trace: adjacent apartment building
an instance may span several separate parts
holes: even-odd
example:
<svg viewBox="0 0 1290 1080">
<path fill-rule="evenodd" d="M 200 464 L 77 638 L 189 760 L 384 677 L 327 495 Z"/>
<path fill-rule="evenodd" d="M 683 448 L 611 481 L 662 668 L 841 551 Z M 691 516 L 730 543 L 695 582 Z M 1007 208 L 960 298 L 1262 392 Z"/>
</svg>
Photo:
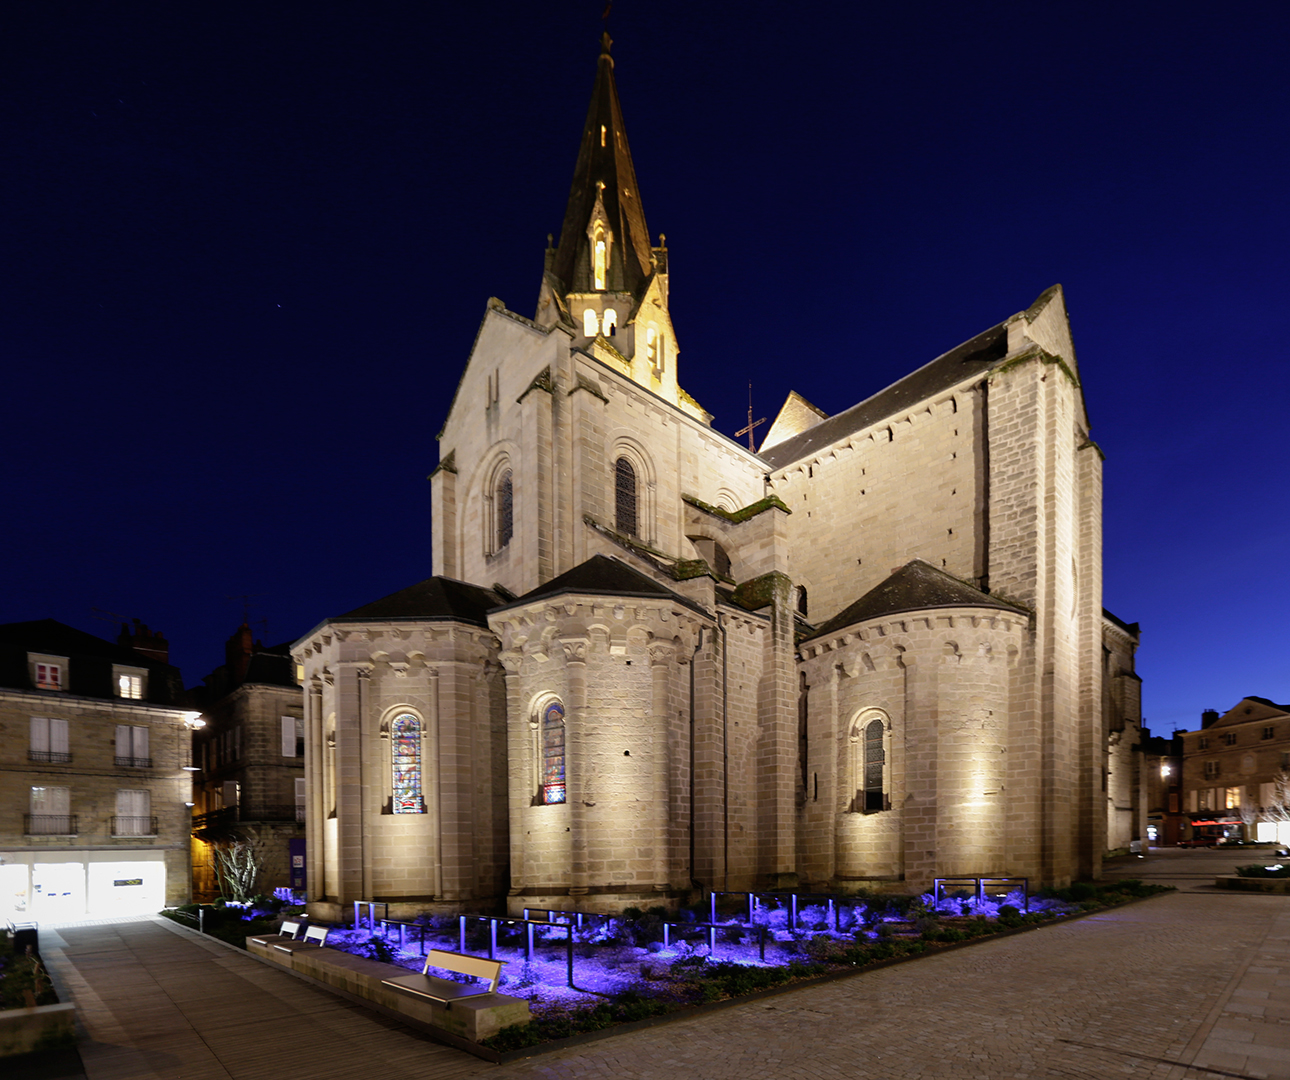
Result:
<svg viewBox="0 0 1290 1080">
<path fill-rule="evenodd" d="M 1290 705 L 1280 705 L 1262 697 L 1248 696 L 1224 714 L 1205 709 L 1200 731 L 1184 733 L 1183 788 L 1192 840 L 1244 837 L 1249 840 L 1290 842 L 1290 816 L 1285 779 L 1290 770 Z"/>
<path fill-rule="evenodd" d="M 254 640 L 251 627 L 244 622 L 225 645 L 225 663 L 204 679 L 204 686 L 192 692 L 206 722 L 194 737 L 194 772 L 193 869 L 194 897 L 199 900 L 211 900 L 222 892 L 215 865 L 217 850 L 239 841 L 250 844 L 260 867 L 253 891 L 267 893 L 281 887 L 305 889 L 305 796 L 303 694 L 288 645 L 268 646 Z"/>
<path fill-rule="evenodd" d="M 113 643 L 50 619 L 0 625 L 0 903 L 0 918 L 48 921 L 152 912 L 189 899 L 190 731 L 198 716 L 187 708 L 180 672 L 168 663 L 166 639 L 138 624 Z"/>
</svg>

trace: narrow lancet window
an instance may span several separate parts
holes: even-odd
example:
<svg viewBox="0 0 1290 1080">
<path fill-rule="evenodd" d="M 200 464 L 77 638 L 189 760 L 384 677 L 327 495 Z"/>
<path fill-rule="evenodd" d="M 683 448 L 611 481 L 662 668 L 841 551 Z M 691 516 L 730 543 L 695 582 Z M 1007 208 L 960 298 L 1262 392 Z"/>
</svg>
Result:
<svg viewBox="0 0 1290 1080">
<path fill-rule="evenodd" d="M 616 527 L 618 532 L 633 536 L 638 535 L 637 490 L 637 481 L 635 469 L 627 458 L 620 456 L 615 465 L 615 495 Z"/>
<path fill-rule="evenodd" d="M 422 790 L 421 725 L 417 717 L 410 714 L 401 714 L 395 718 L 391 726 L 392 760 L 393 781 L 392 810 L 394 814 L 417 814 L 426 812 Z"/>
<path fill-rule="evenodd" d="M 564 708 L 560 702 L 552 701 L 544 708 L 541 725 L 542 767 L 542 802 L 546 804 L 566 803 L 565 742 Z"/>
<path fill-rule="evenodd" d="M 499 552 L 510 544 L 513 534 L 513 484 L 511 471 L 508 469 L 503 473 L 497 486 L 496 497 L 497 531 L 496 548 Z"/>
<path fill-rule="evenodd" d="M 867 724 L 864 730 L 864 773 L 863 808 L 865 812 L 880 811 L 885 808 L 884 789 L 885 756 L 884 741 L 884 726 L 882 720 L 874 719 Z"/>
<path fill-rule="evenodd" d="M 599 291 L 606 289 L 606 277 L 607 247 L 605 239 L 598 231 L 594 242 L 593 269 L 594 289 Z"/>
</svg>

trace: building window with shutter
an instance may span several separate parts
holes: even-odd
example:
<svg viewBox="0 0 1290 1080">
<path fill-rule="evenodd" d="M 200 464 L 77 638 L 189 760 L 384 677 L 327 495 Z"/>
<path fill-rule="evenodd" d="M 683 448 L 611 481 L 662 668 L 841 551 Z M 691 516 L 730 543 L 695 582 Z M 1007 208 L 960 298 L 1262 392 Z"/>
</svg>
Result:
<svg viewBox="0 0 1290 1080">
<path fill-rule="evenodd" d="M 306 780 L 302 776 L 294 779 L 294 793 L 295 821 L 300 822 L 306 821 Z"/>
<path fill-rule="evenodd" d="M 42 786 L 30 787 L 30 813 L 26 816 L 25 831 L 26 835 L 77 835 L 77 817 L 70 813 L 70 789 L 64 786 Z"/>
<path fill-rule="evenodd" d="M 288 716 L 282 716 L 280 720 L 281 724 L 281 756 L 289 758 L 304 757 L 304 741 L 303 718 Z"/>
<path fill-rule="evenodd" d="M 116 736 L 115 765 L 125 767 L 150 768 L 152 764 L 149 748 L 149 730 L 146 726 L 116 725 Z"/>
<path fill-rule="evenodd" d="M 45 763 L 71 763 L 72 756 L 69 750 L 68 729 L 68 721 L 64 719 L 30 717 L 30 738 L 28 756 L 29 761 Z"/>
<path fill-rule="evenodd" d="M 135 790 L 119 789 L 116 794 L 116 814 L 112 821 L 111 832 L 113 836 L 153 836 L 157 834 L 156 819 L 151 816 L 150 807 L 150 792 L 146 790 Z"/>
</svg>

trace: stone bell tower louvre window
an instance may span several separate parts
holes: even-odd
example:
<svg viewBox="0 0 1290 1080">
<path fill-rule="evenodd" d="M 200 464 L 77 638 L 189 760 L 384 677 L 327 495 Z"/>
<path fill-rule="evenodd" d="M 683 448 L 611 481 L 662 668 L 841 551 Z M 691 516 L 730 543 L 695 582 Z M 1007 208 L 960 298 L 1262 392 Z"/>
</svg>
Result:
<svg viewBox="0 0 1290 1080">
<path fill-rule="evenodd" d="M 401 714 L 395 718 L 391 725 L 392 779 L 392 812 L 396 814 L 420 814 L 425 812 L 422 785 L 421 725 L 417 717 L 411 714 Z"/>
</svg>

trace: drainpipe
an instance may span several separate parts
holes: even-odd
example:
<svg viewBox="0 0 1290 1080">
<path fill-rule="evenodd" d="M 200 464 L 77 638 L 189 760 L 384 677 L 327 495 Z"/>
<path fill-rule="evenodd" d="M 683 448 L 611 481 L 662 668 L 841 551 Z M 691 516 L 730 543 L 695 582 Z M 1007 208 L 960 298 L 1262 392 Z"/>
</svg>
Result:
<svg viewBox="0 0 1290 1080">
<path fill-rule="evenodd" d="M 696 752 L 695 707 L 695 661 L 703 643 L 704 628 L 700 628 L 697 642 L 691 656 L 689 678 L 689 875 L 692 886 L 703 888 L 695 877 L 696 850 L 695 804 L 696 798 L 695 764 Z"/>
<path fill-rule="evenodd" d="M 721 636 L 722 676 L 722 731 L 723 783 L 723 871 L 722 878 L 723 890 L 728 890 L 729 834 L 729 801 L 728 706 L 728 677 L 727 633 L 720 611 L 718 617 L 718 626 Z"/>
</svg>

